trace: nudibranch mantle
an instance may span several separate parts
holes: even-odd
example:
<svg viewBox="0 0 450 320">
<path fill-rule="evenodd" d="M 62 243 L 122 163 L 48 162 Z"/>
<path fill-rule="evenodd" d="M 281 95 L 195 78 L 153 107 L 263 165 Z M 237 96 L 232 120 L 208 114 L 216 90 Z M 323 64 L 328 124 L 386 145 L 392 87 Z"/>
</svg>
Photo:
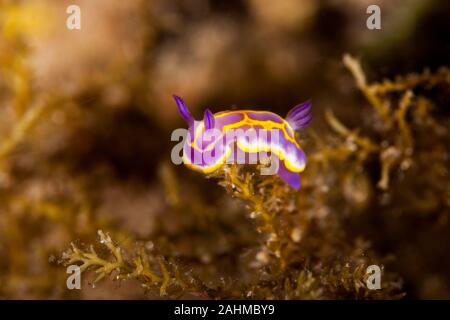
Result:
<svg viewBox="0 0 450 320">
<path fill-rule="evenodd" d="M 295 189 L 300 188 L 300 178 L 299 173 L 304 170 L 306 163 L 306 157 L 295 137 L 295 131 L 305 128 L 311 122 L 311 102 L 307 101 L 292 108 L 284 119 L 276 114 L 268 111 L 243 110 L 223 111 L 214 114 L 206 108 L 203 121 L 198 121 L 193 118 L 183 100 L 174 95 L 180 114 L 189 126 L 188 133 L 183 148 L 183 161 L 185 165 L 194 170 L 207 174 L 214 172 L 227 163 L 254 163 L 249 160 L 264 154 L 275 158 L 278 164 L 277 173 L 283 180 Z"/>
</svg>

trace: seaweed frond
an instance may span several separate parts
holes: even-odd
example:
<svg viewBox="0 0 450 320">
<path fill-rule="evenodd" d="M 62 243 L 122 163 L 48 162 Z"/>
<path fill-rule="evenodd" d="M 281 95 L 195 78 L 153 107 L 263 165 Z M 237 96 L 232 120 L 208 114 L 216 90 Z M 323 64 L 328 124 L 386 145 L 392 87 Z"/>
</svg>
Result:
<svg viewBox="0 0 450 320">
<path fill-rule="evenodd" d="M 93 284 L 113 274 L 116 280 L 137 279 L 146 288 L 153 288 L 158 287 L 160 295 L 164 296 L 168 294 L 167 290 L 170 285 L 178 285 L 182 288 L 185 287 L 176 268 L 169 268 L 169 264 L 160 256 L 154 257 L 150 257 L 142 246 L 132 259 L 125 257 L 122 248 L 113 242 L 109 234 L 105 234 L 102 230 L 98 230 L 99 239 L 99 243 L 107 249 L 109 258 L 100 256 L 91 244 L 87 250 L 80 249 L 73 243 L 68 251 L 63 254 L 63 261 L 65 265 L 79 264 L 82 273 L 92 268 L 97 276 L 93 281 Z"/>
</svg>

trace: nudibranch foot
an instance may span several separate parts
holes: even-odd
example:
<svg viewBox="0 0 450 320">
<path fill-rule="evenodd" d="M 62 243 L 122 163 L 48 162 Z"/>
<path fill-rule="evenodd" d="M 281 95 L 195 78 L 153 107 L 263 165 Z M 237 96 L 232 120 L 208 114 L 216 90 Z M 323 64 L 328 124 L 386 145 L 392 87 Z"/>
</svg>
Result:
<svg viewBox="0 0 450 320">
<path fill-rule="evenodd" d="M 298 172 L 293 172 L 288 169 L 282 162 L 278 170 L 278 176 L 284 181 L 292 187 L 297 190 L 299 190 L 300 186 L 300 176 Z"/>
</svg>

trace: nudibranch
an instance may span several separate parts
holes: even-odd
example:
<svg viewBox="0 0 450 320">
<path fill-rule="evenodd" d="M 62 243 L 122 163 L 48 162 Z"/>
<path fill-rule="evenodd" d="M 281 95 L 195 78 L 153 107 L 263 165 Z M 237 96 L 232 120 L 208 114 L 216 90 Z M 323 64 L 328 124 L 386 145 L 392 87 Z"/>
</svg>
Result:
<svg viewBox="0 0 450 320">
<path fill-rule="evenodd" d="M 213 114 L 208 108 L 204 112 L 204 118 L 200 121 L 195 120 L 189 111 L 184 101 L 180 97 L 173 95 L 181 115 L 188 125 L 188 133 L 183 146 L 183 163 L 191 169 L 207 174 L 213 173 L 226 163 L 238 163 L 237 155 L 244 155 L 244 160 L 249 161 L 252 157 L 263 153 L 277 160 L 277 174 L 287 183 L 295 189 L 300 189 L 300 173 L 304 170 L 306 163 L 306 155 L 295 138 L 295 131 L 305 128 L 311 122 L 311 102 L 307 101 L 292 108 L 285 118 L 268 111 L 243 110 L 223 111 Z"/>
</svg>

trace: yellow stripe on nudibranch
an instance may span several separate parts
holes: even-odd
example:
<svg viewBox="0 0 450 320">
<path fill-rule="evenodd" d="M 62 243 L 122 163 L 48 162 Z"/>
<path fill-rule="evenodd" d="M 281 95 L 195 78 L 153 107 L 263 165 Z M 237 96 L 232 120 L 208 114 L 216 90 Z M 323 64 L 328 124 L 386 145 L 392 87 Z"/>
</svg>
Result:
<svg viewBox="0 0 450 320">
<path fill-rule="evenodd" d="M 228 111 L 220 113 L 214 116 L 218 118 L 231 114 L 242 114 L 244 117 L 244 119 L 234 123 L 229 124 L 224 126 L 223 131 L 228 131 L 226 130 L 238 128 L 245 125 L 251 125 L 249 126 L 257 125 L 261 125 L 264 129 L 269 131 L 273 129 L 280 129 L 283 133 L 286 139 L 287 140 L 295 144 L 299 149 L 300 147 L 294 137 L 294 132 L 287 121 L 281 118 L 278 118 L 283 122 L 281 123 L 275 122 L 271 120 L 261 120 L 253 119 L 247 115 L 249 112 L 259 114 L 276 115 L 271 112 L 246 110 L 242 110 L 238 111 Z M 287 134 L 286 128 L 288 128 L 292 136 L 292 137 Z"/>
<path fill-rule="evenodd" d="M 273 146 L 263 144 L 263 145 L 259 144 L 258 146 L 252 146 L 254 147 L 248 146 L 242 144 L 242 141 L 238 140 L 236 145 L 243 151 L 249 153 L 267 152 L 271 152 L 275 154 L 280 160 L 284 162 L 285 166 L 291 171 L 296 172 L 301 172 L 305 169 L 305 165 L 296 166 L 292 160 L 285 156 L 283 149 L 276 145 L 271 145 Z"/>
<path fill-rule="evenodd" d="M 216 118 L 220 118 L 232 114 L 239 114 L 243 115 L 243 119 L 237 122 L 225 125 L 223 127 L 221 130 L 222 134 L 226 133 L 228 130 L 233 129 L 239 128 L 246 125 L 253 126 L 258 125 L 262 126 L 265 130 L 269 131 L 275 129 L 280 129 L 283 133 L 286 140 L 294 143 L 297 148 L 301 147 L 295 139 L 294 131 L 293 130 L 287 121 L 281 118 L 282 123 L 275 122 L 271 120 L 256 120 L 248 116 L 248 112 L 260 114 L 275 115 L 270 112 L 261 111 L 243 110 L 238 111 L 229 111 L 221 112 L 213 116 Z M 200 136 L 204 131 L 204 123 L 200 122 L 195 131 L 194 138 L 191 143 L 191 147 L 201 152 L 202 150 L 200 145 L 199 147 L 197 142 Z M 222 137 L 218 137 L 215 141 L 210 144 L 213 144 Z M 286 128 L 288 129 L 291 134 L 291 136 L 287 133 Z"/>
<path fill-rule="evenodd" d="M 226 161 L 231 154 L 232 152 L 231 148 L 227 145 L 225 154 L 221 157 L 213 164 L 208 166 L 209 165 L 200 166 L 196 164 L 193 164 L 187 156 L 183 153 L 182 160 L 183 158 L 183 163 L 189 168 L 195 171 L 205 173 L 203 174 L 208 174 L 212 173 L 217 170 L 223 165 L 227 162 Z"/>
<path fill-rule="evenodd" d="M 301 148 L 294 136 L 294 131 L 286 120 L 279 118 L 281 122 L 277 122 L 270 120 L 259 120 L 250 118 L 248 113 L 276 115 L 270 112 L 247 110 L 240 110 L 238 111 L 224 111 L 213 116 L 217 119 L 228 115 L 237 114 L 243 115 L 243 119 L 239 121 L 225 125 L 221 129 L 221 135 L 212 142 L 203 150 L 198 144 L 199 138 L 205 130 L 204 123 L 200 122 L 195 130 L 194 138 L 190 143 L 190 147 L 199 152 L 203 155 L 203 152 L 212 150 L 217 142 L 221 139 L 225 133 L 232 129 L 237 129 L 243 126 L 248 126 L 253 127 L 259 125 L 265 130 L 269 131 L 276 129 L 283 133 L 285 139 L 294 144 L 297 148 Z M 248 153 L 271 152 L 275 154 L 285 165 L 291 172 L 301 172 L 305 169 L 305 164 L 297 165 L 293 161 L 286 156 L 284 150 L 280 147 L 276 145 L 267 145 L 259 143 L 255 146 L 244 145 L 241 139 L 237 139 L 237 146 L 244 152 Z M 185 165 L 194 170 L 207 174 L 211 173 L 219 169 L 226 161 L 232 152 L 230 147 L 226 145 L 226 151 L 224 155 L 218 159 L 214 164 L 201 166 L 194 164 L 183 154 L 183 161 Z"/>
</svg>

